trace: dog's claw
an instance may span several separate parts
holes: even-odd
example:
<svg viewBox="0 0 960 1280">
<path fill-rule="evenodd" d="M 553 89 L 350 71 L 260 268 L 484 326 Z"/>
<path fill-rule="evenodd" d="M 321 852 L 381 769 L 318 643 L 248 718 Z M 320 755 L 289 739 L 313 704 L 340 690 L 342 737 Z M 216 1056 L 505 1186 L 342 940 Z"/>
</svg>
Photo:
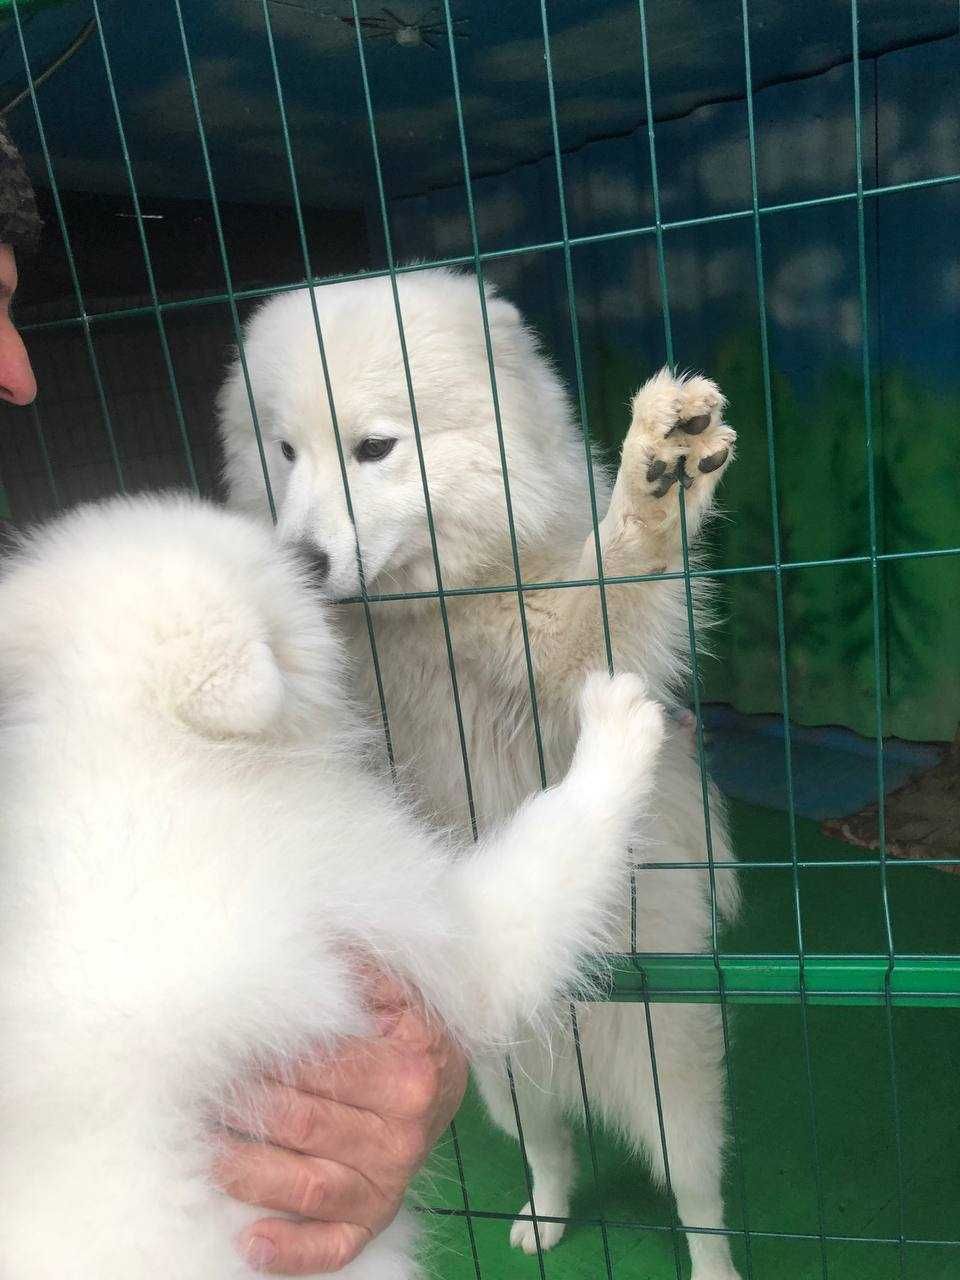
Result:
<svg viewBox="0 0 960 1280">
<path fill-rule="evenodd" d="M 706 474 L 713 472 L 723 465 L 729 455 L 729 447 L 724 447 L 715 453 L 701 459 L 698 464 L 700 472 Z"/>
</svg>

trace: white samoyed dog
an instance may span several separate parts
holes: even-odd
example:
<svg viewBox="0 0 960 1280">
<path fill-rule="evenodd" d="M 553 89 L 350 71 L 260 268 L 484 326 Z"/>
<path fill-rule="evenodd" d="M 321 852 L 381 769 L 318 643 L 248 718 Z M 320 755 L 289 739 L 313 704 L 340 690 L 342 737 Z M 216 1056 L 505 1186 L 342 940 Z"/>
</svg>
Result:
<svg viewBox="0 0 960 1280">
<path fill-rule="evenodd" d="M 464 856 L 423 828 L 363 761 L 367 734 L 346 695 L 342 651 L 301 560 L 256 523 L 188 497 L 114 500 L 77 510 L 25 540 L 0 580 L 0 1087 L 0 1272 L 5 1280 L 232 1280 L 251 1274 L 235 1245 L 236 1232 L 261 1214 L 229 1199 L 211 1184 L 211 1121 L 223 1116 L 249 1072 L 280 1071 L 314 1040 L 326 1045 L 371 1030 L 355 956 L 362 952 L 417 990 L 469 1048 L 508 1045 L 519 1020 L 546 1018 L 557 991 L 576 984 L 584 953 L 602 944 L 662 734 L 661 710 L 646 700 L 638 677 L 593 675 L 580 693 L 582 732 L 567 776 Z M 415 1274 L 410 1220 L 402 1217 L 342 1272 L 353 1280 L 402 1280 Z"/>
<path fill-rule="evenodd" d="M 605 607 L 616 669 L 642 671 L 655 698 L 675 703 L 689 653 L 685 583 L 678 578 L 597 586 L 527 590 L 518 601 L 516 569 L 524 583 L 575 582 L 598 577 L 585 447 L 564 388 L 514 306 L 488 288 L 485 297 L 497 397 L 493 396 L 477 280 L 434 268 L 398 277 L 409 386 L 389 279 L 334 283 L 313 294 L 325 349 L 322 360 L 310 294 L 300 290 L 270 299 L 248 321 L 243 348 L 257 416 L 255 431 L 242 363 L 231 368 L 218 400 L 226 479 L 234 506 L 269 520 L 264 461 L 281 540 L 307 550 L 331 600 L 355 596 L 360 586 L 357 549 L 370 593 L 423 595 L 372 603 L 370 612 L 393 751 L 425 814 L 468 831 L 472 812 L 481 832 L 501 821 L 541 784 L 537 729 L 548 782 L 562 775 L 575 752 L 577 692 L 586 670 L 607 665 L 602 615 Z M 684 486 L 686 530 L 692 551 L 719 481 L 734 455 L 735 432 L 723 422 L 724 398 L 711 380 L 661 371 L 636 394 L 617 477 L 591 467 L 605 577 L 675 572 L 683 567 L 677 480 Z M 688 1236 L 695 1280 L 728 1280 L 736 1275 L 722 1228 L 721 1173 L 724 1134 L 723 1041 L 719 1009 L 703 1005 L 656 1005 L 650 1012 L 671 1184 Z M 619 944 L 623 950 L 697 952 L 709 949 L 712 915 L 701 779 L 689 726 L 669 732 L 654 788 L 658 840 L 646 859 L 692 866 L 637 871 L 634 924 L 624 876 Z M 559 1241 L 576 1174 L 564 1114 L 582 1115 L 581 1085 L 570 1033 L 523 1043 L 513 1055 L 533 1196 L 513 1225 L 512 1242 L 530 1253 Z M 611 1002 L 579 1009 L 584 1068 L 595 1110 L 632 1142 L 662 1180 L 666 1172 L 644 1007 Z M 340 607 L 353 656 L 355 687 L 371 709 L 381 705 L 365 611 L 350 602 Z M 443 588 L 488 588 L 483 594 L 444 597 L 469 766 L 467 787 L 415 427 L 420 441 Z M 502 1064 L 478 1067 L 479 1084 L 495 1120 L 515 1135 L 514 1111 Z M 721 798 L 709 788 L 712 852 L 718 861 L 731 861 Z M 716 871 L 716 902 L 721 917 L 733 916 L 739 899 L 734 872 Z M 531 932 L 541 906 L 518 882 L 503 909 L 531 912 Z M 538 721 L 529 690 L 527 645 L 535 681 Z M 510 482 L 508 506 L 498 423 Z"/>
</svg>

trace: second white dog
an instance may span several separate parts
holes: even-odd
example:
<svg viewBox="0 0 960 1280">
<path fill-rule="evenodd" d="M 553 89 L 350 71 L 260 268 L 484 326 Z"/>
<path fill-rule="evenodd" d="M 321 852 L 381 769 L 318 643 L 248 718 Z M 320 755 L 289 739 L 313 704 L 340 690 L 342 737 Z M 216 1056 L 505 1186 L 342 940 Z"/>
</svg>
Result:
<svg viewBox="0 0 960 1280">
<path fill-rule="evenodd" d="M 316 297 L 354 521 L 344 496 L 341 463 L 309 294 L 289 293 L 265 304 L 247 326 L 245 350 L 280 536 L 310 550 L 323 588 L 334 600 L 358 593 L 357 541 L 368 588 L 379 593 L 436 593 L 433 535 L 445 588 L 484 587 L 483 595 L 448 595 L 445 602 L 469 767 L 466 784 L 445 631 L 436 598 L 397 599 L 371 606 L 372 620 L 393 747 L 427 814 L 469 830 L 471 804 L 481 831 L 504 819 L 539 786 L 537 727 L 548 781 L 562 775 L 574 752 L 577 692 L 585 671 L 605 665 L 604 613 L 617 669 L 642 671 L 657 699 L 672 700 L 685 671 L 689 643 L 685 583 L 678 578 L 590 587 L 526 591 L 521 612 L 514 583 L 568 582 L 598 577 L 584 442 L 561 384 L 513 306 L 490 291 L 486 299 L 498 397 L 494 404 L 476 279 L 431 269 L 398 278 L 403 327 L 433 522 L 427 519 L 417 440 L 390 282 L 383 278 L 319 288 Z M 684 486 L 686 530 L 692 548 L 732 454 L 736 434 L 723 422 L 724 398 L 705 377 L 676 378 L 664 369 L 635 395 L 617 482 L 598 466 L 592 472 L 605 576 L 677 573 L 683 565 L 677 485 Z M 670 1179 L 692 1254 L 694 1280 L 728 1280 L 735 1274 L 722 1228 L 723 1046 L 719 1010 L 711 1006 L 657 1005 L 651 1011 Z M 702 782 L 688 731 L 668 734 L 655 785 L 658 844 L 646 858 L 681 866 L 637 872 L 635 930 L 624 879 L 619 946 L 643 951 L 702 952 L 709 949 L 712 917 Z M 667 1176 L 644 1008 L 611 1004 L 582 1007 L 579 1013 L 586 1077 L 595 1108 L 646 1155 L 660 1178 Z M 582 1116 L 580 1077 L 571 1038 L 526 1044 L 515 1054 L 521 1114 L 536 1213 L 548 1219 L 568 1216 L 575 1172 L 562 1110 Z M 263 471 L 241 366 L 236 364 L 220 395 L 221 425 L 231 499 L 245 510 L 268 518 Z M 373 710 L 380 704 L 364 611 L 344 605 L 359 690 Z M 514 1111 L 502 1071 L 493 1066 L 479 1073 L 483 1092 L 496 1120 L 514 1132 Z M 562 1222 L 532 1224 L 525 1204 L 511 1239 L 528 1252 L 560 1240 Z M 710 789 L 710 825 L 715 859 L 731 862 L 721 799 Z M 729 917 L 738 903 L 735 876 L 728 869 L 715 876 L 717 908 Z M 534 916 L 540 905 L 516 885 L 510 907 Z M 528 645 L 535 679 L 538 721 L 533 716 L 526 659 Z M 498 436 L 498 418 L 508 467 L 510 509 Z"/>
</svg>

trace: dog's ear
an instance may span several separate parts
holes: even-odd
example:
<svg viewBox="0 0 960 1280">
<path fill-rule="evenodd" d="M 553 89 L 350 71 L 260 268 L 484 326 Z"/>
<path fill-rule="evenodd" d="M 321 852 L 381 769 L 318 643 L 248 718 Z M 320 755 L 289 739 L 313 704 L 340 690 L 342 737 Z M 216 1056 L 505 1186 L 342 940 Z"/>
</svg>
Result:
<svg viewBox="0 0 960 1280">
<path fill-rule="evenodd" d="M 268 643 L 258 638 L 243 638 L 236 634 L 218 635 L 214 633 L 202 633 L 178 638 L 182 652 L 176 656 L 181 678 L 174 681 L 174 701 L 177 714 L 199 732 L 212 737 L 255 736 L 269 729 L 279 716 L 284 700 L 284 680 L 274 654 Z"/>
</svg>

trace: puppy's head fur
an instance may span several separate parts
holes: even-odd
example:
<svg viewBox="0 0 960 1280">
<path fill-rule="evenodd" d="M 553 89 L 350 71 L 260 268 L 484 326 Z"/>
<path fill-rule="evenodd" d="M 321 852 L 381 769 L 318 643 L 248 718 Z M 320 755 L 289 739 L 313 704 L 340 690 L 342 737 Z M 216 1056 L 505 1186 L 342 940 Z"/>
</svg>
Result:
<svg viewBox="0 0 960 1280">
<path fill-rule="evenodd" d="M 292 551 L 284 551 L 262 526 L 193 498 L 170 495 L 116 500 L 82 507 L 24 538 L 0 579 L 0 674 L 7 706 L 35 698 L 83 704 L 91 715 L 108 716 L 146 709 L 158 723 L 175 724 L 214 738 L 245 737 L 289 731 L 313 718 L 341 689 L 340 649 L 309 581 L 309 571 Z"/>
</svg>

